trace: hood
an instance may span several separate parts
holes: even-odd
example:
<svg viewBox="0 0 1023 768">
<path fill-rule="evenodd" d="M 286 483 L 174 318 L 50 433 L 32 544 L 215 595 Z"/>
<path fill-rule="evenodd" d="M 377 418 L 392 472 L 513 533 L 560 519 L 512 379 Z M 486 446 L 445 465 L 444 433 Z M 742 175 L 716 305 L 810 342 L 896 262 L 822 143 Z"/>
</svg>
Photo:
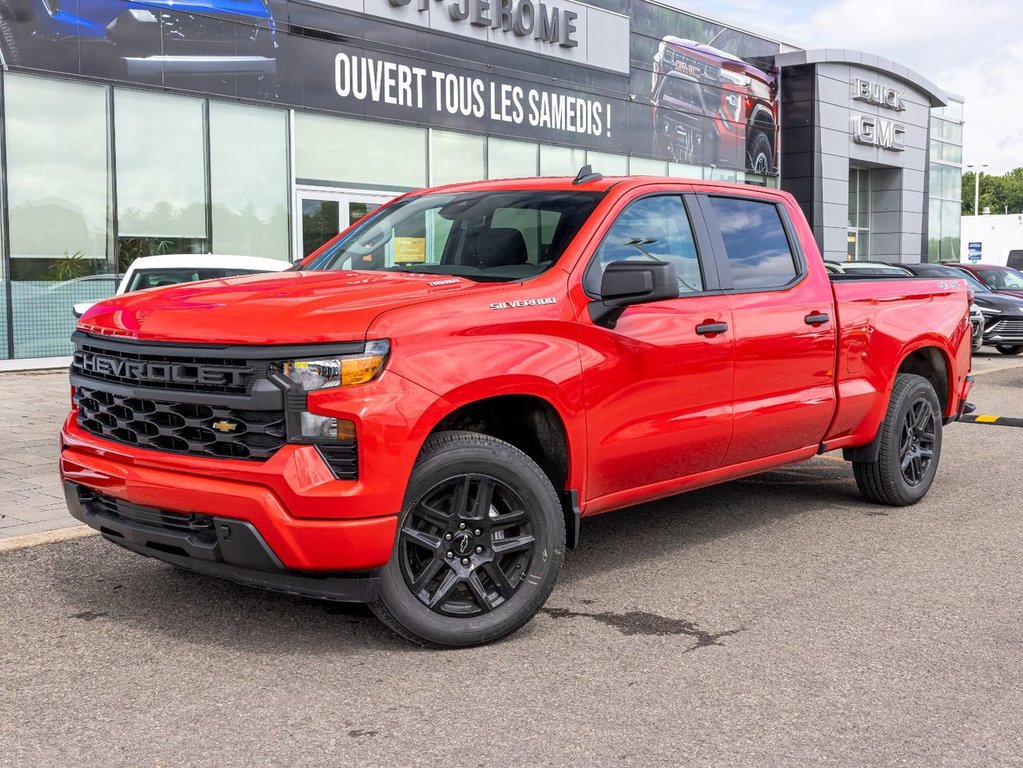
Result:
<svg viewBox="0 0 1023 768">
<path fill-rule="evenodd" d="M 468 292 L 495 290 L 495 284 L 481 284 L 451 276 L 357 271 L 308 271 L 226 278 L 129 293 L 95 303 L 78 322 L 77 329 L 96 335 L 153 341 L 210 344 L 298 344 L 363 340 L 372 321 L 382 312 L 396 307 Z"/>
<path fill-rule="evenodd" d="M 980 308 L 991 308 L 999 310 L 1003 314 L 1008 316 L 1023 315 L 1023 298 L 1005 293 L 990 291 L 992 292 L 975 293 L 975 302 Z"/>
</svg>

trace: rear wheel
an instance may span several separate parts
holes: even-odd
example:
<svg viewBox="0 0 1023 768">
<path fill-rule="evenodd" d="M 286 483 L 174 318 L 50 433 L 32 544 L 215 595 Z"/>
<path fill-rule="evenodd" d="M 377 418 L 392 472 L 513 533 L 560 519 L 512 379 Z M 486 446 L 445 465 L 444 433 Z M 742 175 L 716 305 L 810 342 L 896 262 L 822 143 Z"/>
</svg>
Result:
<svg viewBox="0 0 1023 768">
<path fill-rule="evenodd" d="M 370 607 L 387 626 L 412 641 L 429 646 L 473 646 L 497 640 L 517 630 L 535 615 L 552 591 L 564 557 L 565 533 L 561 506 L 551 482 L 535 462 L 512 445 L 486 435 L 463 432 L 441 432 L 427 440 L 412 473 L 392 556 L 382 575 L 380 599 Z"/>
<path fill-rule="evenodd" d="M 1017 355 L 1023 352 L 1023 345 L 995 345 L 998 352 L 1004 355 Z"/>
<path fill-rule="evenodd" d="M 877 460 L 873 462 L 853 462 L 853 468 L 857 485 L 862 495 L 871 501 L 892 506 L 903 506 L 916 503 L 925 496 L 935 477 L 941 450 L 942 418 L 940 404 L 931 384 L 927 379 L 913 374 L 899 374 L 896 379 L 886 416 L 881 428 L 880 447 Z"/>
</svg>

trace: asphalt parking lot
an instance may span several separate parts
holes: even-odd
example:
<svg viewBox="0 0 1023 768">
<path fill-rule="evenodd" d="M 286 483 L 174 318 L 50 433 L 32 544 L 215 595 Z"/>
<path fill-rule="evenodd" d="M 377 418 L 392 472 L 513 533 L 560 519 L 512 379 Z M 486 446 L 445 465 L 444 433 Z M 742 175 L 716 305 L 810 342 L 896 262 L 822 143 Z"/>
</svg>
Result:
<svg viewBox="0 0 1023 768">
<path fill-rule="evenodd" d="M 1018 478 L 1023 476 L 1023 428 L 992 424 L 955 424 L 946 429 L 939 476 L 929 496 L 913 508 L 887 509 L 860 500 L 848 464 L 827 456 L 738 482 L 586 520 L 580 548 L 569 554 L 558 586 L 543 612 L 520 633 L 492 647 L 444 652 L 419 650 L 392 635 L 365 610 L 270 594 L 200 577 L 122 551 L 95 537 L 0 553 L 0 765 L 513 765 L 845 765 L 1023 765 L 1023 531 Z M 981 355 L 973 398 L 979 412 L 1023 418 L 1023 366 L 1000 356 Z M 0 481 L 32 508 L 32 495 L 7 474 Z M 20 476 L 41 480 L 53 467 L 40 463 Z M 58 386 L 37 373 L 40 392 Z"/>
</svg>

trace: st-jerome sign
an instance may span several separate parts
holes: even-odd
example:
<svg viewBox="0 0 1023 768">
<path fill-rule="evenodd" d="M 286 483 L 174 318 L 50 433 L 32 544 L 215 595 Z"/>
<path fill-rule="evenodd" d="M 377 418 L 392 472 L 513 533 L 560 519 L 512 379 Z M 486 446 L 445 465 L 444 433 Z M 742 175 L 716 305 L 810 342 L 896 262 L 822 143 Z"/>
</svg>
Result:
<svg viewBox="0 0 1023 768">
<path fill-rule="evenodd" d="M 518 37 L 529 37 L 547 43 L 569 48 L 578 46 L 576 22 L 579 16 L 577 12 L 532 0 L 451 0 L 432 0 L 444 4 L 451 20 L 455 22 L 467 22 L 471 25 L 502 30 Z M 416 0 L 418 10 L 423 13 L 429 10 L 431 0 Z M 398 7 L 409 6 L 413 0 L 388 0 L 391 6 Z"/>
</svg>

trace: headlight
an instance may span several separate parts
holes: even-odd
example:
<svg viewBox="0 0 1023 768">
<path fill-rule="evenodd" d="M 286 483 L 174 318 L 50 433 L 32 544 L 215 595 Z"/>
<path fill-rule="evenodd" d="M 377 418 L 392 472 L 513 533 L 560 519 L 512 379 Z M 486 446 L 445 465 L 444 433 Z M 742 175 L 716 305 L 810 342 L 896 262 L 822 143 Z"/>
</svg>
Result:
<svg viewBox="0 0 1023 768">
<path fill-rule="evenodd" d="M 980 310 L 983 314 L 998 315 L 1003 313 L 999 310 L 994 308 L 981 306 Z"/>
<path fill-rule="evenodd" d="M 366 383 L 374 379 L 382 371 L 389 353 L 389 342 L 384 339 L 367 342 L 363 352 L 335 357 L 284 361 L 271 364 L 270 370 L 274 373 L 279 373 L 306 391 L 310 391 L 333 387 L 350 386 Z"/>
</svg>

